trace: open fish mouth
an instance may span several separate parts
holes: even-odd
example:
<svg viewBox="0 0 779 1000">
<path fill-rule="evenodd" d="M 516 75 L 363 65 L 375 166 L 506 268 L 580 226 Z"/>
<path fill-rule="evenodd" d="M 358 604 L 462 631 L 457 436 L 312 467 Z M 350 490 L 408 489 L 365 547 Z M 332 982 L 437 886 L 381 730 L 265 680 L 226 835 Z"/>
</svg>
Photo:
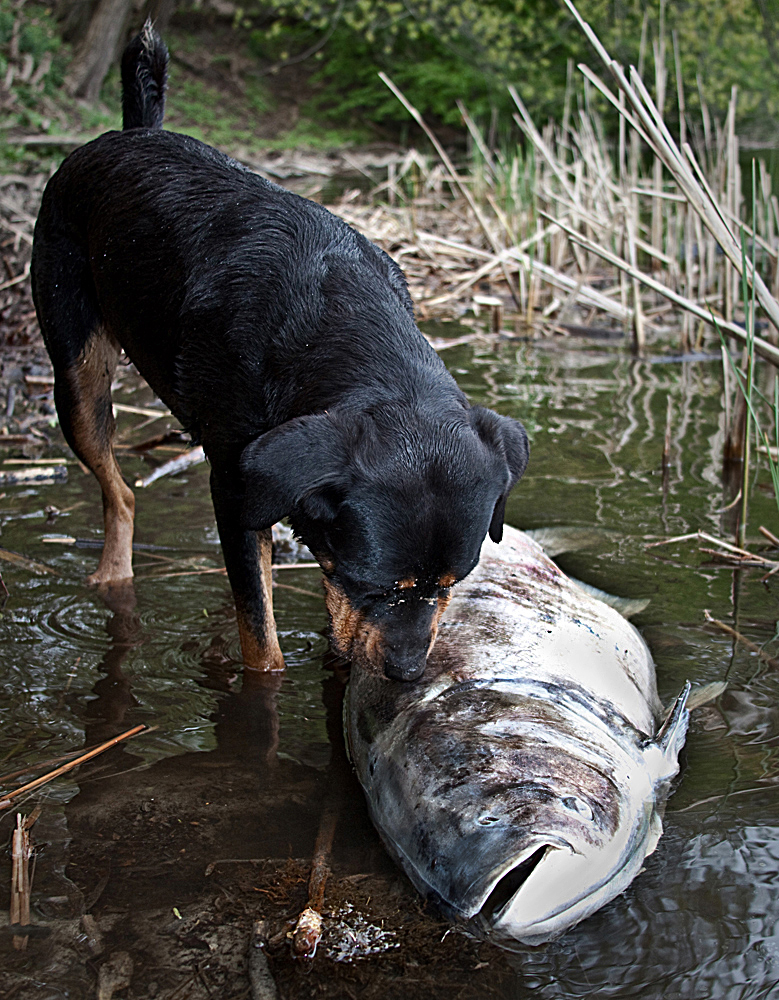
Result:
<svg viewBox="0 0 779 1000">
<path fill-rule="evenodd" d="M 644 859 L 645 851 L 630 850 L 620 863 L 616 857 L 598 873 L 598 859 L 577 852 L 569 845 L 547 842 L 536 845 L 499 874 L 474 919 L 474 924 L 493 937 L 501 938 L 504 946 L 510 947 L 510 941 L 531 945 L 542 944 L 554 939 L 620 894 L 636 875 Z"/>
<path fill-rule="evenodd" d="M 535 869 L 551 848 L 547 843 L 535 849 L 529 856 L 512 867 L 498 879 L 481 908 L 479 912 L 480 919 L 490 927 L 496 924 L 509 903 L 522 887 Z"/>
</svg>

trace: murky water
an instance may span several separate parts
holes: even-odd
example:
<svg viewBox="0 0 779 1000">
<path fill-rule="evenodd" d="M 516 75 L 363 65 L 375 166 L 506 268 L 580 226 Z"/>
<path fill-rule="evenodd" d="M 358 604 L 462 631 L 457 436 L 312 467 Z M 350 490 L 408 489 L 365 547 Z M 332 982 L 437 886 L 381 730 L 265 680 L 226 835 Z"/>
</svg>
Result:
<svg viewBox="0 0 779 1000">
<path fill-rule="evenodd" d="M 687 677 L 695 683 L 728 679 L 728 692 L 693 716 L 683 775 L 667 811 L 665 836 L 630 890 L 555 943 L 513 956 L 463 937 L 426 910 L 383 853 L 345 759 L 340 734 L 340 682 L 326 661 L 325 612 L 316 570 L 277 570 L 276 615 L 289 672 L 276 689 L 241 690 L 237 632 L 226 578 L 208 570 L 221 566 L 204 465 L 139 491 L 136 542 L 155 547 L 137 553 L 135 604 L 120 594 L 109 608 L 82 584 L 100 550 L 45 540 L 52 535 L 100 541 L 101 525 L 98 485 L 72 463 L 66 485 L 5 488 L 1 546 L 50 565 L 56 576 L 4 561 L 0 568 L 10 594 L 0 622 L 0 775 L 100 742 L 141 722 L 156 727 L 34 794 L 20 811 L 43 805 L 32 834 L 38 849 L 32 920 L 40 929 L 20 952 L 0 924 L 0 993 L 9 997 L 234 998 L 251 995 L 245 964 L 251 921 L 268 919 L 270 965 L 284 997 L 619 997 L 750 1000 L 779 995 L 779 672 L 705 621 L 704 607 L 776 656 L 779 583 L 713 564 L 690 543 L 647 549 L 651 540 L 694 531 L 729 532 L 731 488 L 723 483 L 721 372 L 717 360 L 679 361 L 660 354 L 637 362 L 619 347 L 555 342 L 452 347 L 442 355 L 472 399 L 524 419 L 533 445 L 530 470 L 510 501 L 507 520 L 521 527 L 576 525 L 602 528 L 592 549 L 559 558 L 564 570 L 607 591 L 652 601 L 635 621 L 653 649 L 663 701 L 675 697 Z M 322 813 L 328 807 L 339 814 L 326 902 L 331 926 L 313 963 L 293 962 L 285 939 L 286 923 L 305 906 L 307 870 Z M 777 530 L 776 501 L 758 480 L 750 521 Z M 154 402 L 148 390 L 127 373 L 115 398 L 141 408 Z M 660 465 L 670 397 L 672 426 L 671 463 L 664 477 Z M 0 860 L 0 906 L 7 915 L 10 859 Z M 128 454 L 121 461 L 129 480 L 148 472 L 146 461 Z M 8 844 L 16 810 L 0 813 L 0 839 Z M 144 417 L 122 412 L 119 426 L 128 436 Z"/>
</svg>

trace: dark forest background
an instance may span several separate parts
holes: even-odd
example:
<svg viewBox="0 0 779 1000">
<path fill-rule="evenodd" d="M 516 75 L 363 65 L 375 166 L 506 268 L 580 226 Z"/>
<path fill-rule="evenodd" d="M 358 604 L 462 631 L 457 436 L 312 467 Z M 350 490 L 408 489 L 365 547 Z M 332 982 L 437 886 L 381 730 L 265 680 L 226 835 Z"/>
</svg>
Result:
<svg viewBox="0 0 779 1000">
<path fill-rule="evenodd" d="M 30 134 L 92 133 L 117 124 L 119 101 L 117 63 L 122 47 L 148 16 L 152 16 L 172 49 L 169 125 L 193 132 L 222 146 L 273 144 L 322 147 L 379 140 L 406 141 L 409 117 L 377 75 L 383 69 L 432 123 L 455 136 L 461 125 L 460 101 L 496 142 L 510 125 L 513 110 L 506 84 L 514 84 L 537 122 L 563 116 L 568 82 L 580 60 L 600 70 L 585 38 L 560 0 L 249 0 L 63 0 L 45 6 L 25 0 L 0 0 L 0 127 L 7 139 L 26 138 L 26 146 L 3 147 L 6 159 L 30 154 Z M 688 116 L 699 119 L 702 105 L 713 118 L 723 118 L 734 86 L 738 88 L 738 130 L 743 146 L 779 147 L 779 0 L 676 0 L 668 5 L 637 0 L 580 0 L 579 9 L 614 55 L 624 63 L 640 64 L 653 87 L 659 46 L 664 48 L 666 118 L 673 126 L 679 82 L 684 88 Z"/>
</svg>

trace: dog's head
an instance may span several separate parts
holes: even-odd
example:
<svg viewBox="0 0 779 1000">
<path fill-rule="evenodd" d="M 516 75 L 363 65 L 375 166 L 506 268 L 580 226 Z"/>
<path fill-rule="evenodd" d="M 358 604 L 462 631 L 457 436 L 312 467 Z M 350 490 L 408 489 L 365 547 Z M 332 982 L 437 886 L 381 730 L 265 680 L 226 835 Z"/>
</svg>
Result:
<svg viewBox="0 0 779 1000">
<path fill-rule="evenodd" d="M 385 409 L 380 413 L 333 412 L 297 418 L 266 433 L 245 448 L 241 462 L 246 491 L 244 519 L 246 528 L 265 529 L 286 515 L 322 565 L 334 645 L 342 655 L 382 671 L 392 679 L 411 680 L 421 676 L 452 586 L 475 568 L 486 533 L 496 542 L 501 539 L 507 494 L 524 472 L 528 459 L 527 437 L 521 423 L 483 408 L 462 406 L 444 418 L 432 418 Z"/>
</svg>

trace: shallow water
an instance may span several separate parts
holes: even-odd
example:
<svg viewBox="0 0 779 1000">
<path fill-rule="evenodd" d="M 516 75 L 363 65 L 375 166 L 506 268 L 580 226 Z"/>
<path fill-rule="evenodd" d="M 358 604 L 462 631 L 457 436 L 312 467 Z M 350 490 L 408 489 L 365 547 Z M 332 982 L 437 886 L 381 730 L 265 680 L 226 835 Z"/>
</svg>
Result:
<svg viewBox="0 0 779 1000">
<path fill-rule="evenodd" d="M 779 996 L 779 672 L 705 621 L 704 607 L 776 656 L 778 583 L 710 563 L 691 542 L 647 549 L 648 541 L 698 530 L 730 532 L 732 488 L 722 482 L 722 367 L 716 359 L 680 362 L 663 353 L 636 361 L 620 346 L 559 341 L 450 347 L 442 356 L 472 399 L 524 420 L 533 444 L 530 470 L 510 500 L 507 521 L 523 528 L 571 524 L 600 529 L 589 550 L 558 557 L 565 571 L 608 592 L 652 600 L 635 621 L 653 650 L 663 702 L 671 701 L 688 677 L 694 684 L 728 679 L 727 693 L 693 715 L 681 781 L 667 808 L 664 838 L 629 891 L 553 944 L 512 956 L 462 936 L 425 908 L 385 855 L 344 757 L 340 729 L 341 682 L 326 661 L 325 612 L 317 570 L 278 570 L 274 605 L 288 672 L 278 689 L 241 690 L 238 640 L 228 585 L 223 574 L 192 572 L 221 566 L 204 465 L 137 491 L 137 543 L 159 547 L 136 555 L 136 606 L 118 599 L 110 609 L 82 584 L 100 550 L 46 542 L 53 534 L 100 541 L 100 493 L 93 479 L 70 464 L 67 484 L 5 489 L 0 545 L 51 566 L 58 576 L 3 561 L 0 570 L 10 593 L 0 624 L 0 774 L 4 775 L 109 738 L 141 722 L 156 727 L 34 794 L 21 811 L 43 804 L 33 835 L 38 848 L 31 920 L 40 928 L 21 952 L 0 925 L 0 993 L 19 998 L 94 997 L 100 982 L 104 997 L 247 997 L 246 952 L 251 921 L 268 919 L 270 965 L 284 997 L 582 997 L 757 998 Z M 334 912 L 314 963 L 293 962 L 284 937 L 286 925 L 306 903 L 307 866 L 325 806 L 339 814 L 326 906 Z M 777 530 L 776 502 L 759 480 L 749 523 Z M 140 407 L 154 402 L 149 390 L 127 372 L 114 398 Z M 669 396 L 672 422 L 671 462 L 664 477 L 661 462 Z M 0 905 L 7 914 L 10 862 L 0 863 Z M 149 470 L 143 458 L 121 457 L 129 480 Z M 16 810 L 0 813 L 0 838 L 7 844 Z M 129 434 L 144 418 L 122 412 L 119 429 Z M 91 934 L 81 914 L 93 914 L 99 931 Z M 46 517 L 49 504 L 66 513 Z"/>
</svg>

